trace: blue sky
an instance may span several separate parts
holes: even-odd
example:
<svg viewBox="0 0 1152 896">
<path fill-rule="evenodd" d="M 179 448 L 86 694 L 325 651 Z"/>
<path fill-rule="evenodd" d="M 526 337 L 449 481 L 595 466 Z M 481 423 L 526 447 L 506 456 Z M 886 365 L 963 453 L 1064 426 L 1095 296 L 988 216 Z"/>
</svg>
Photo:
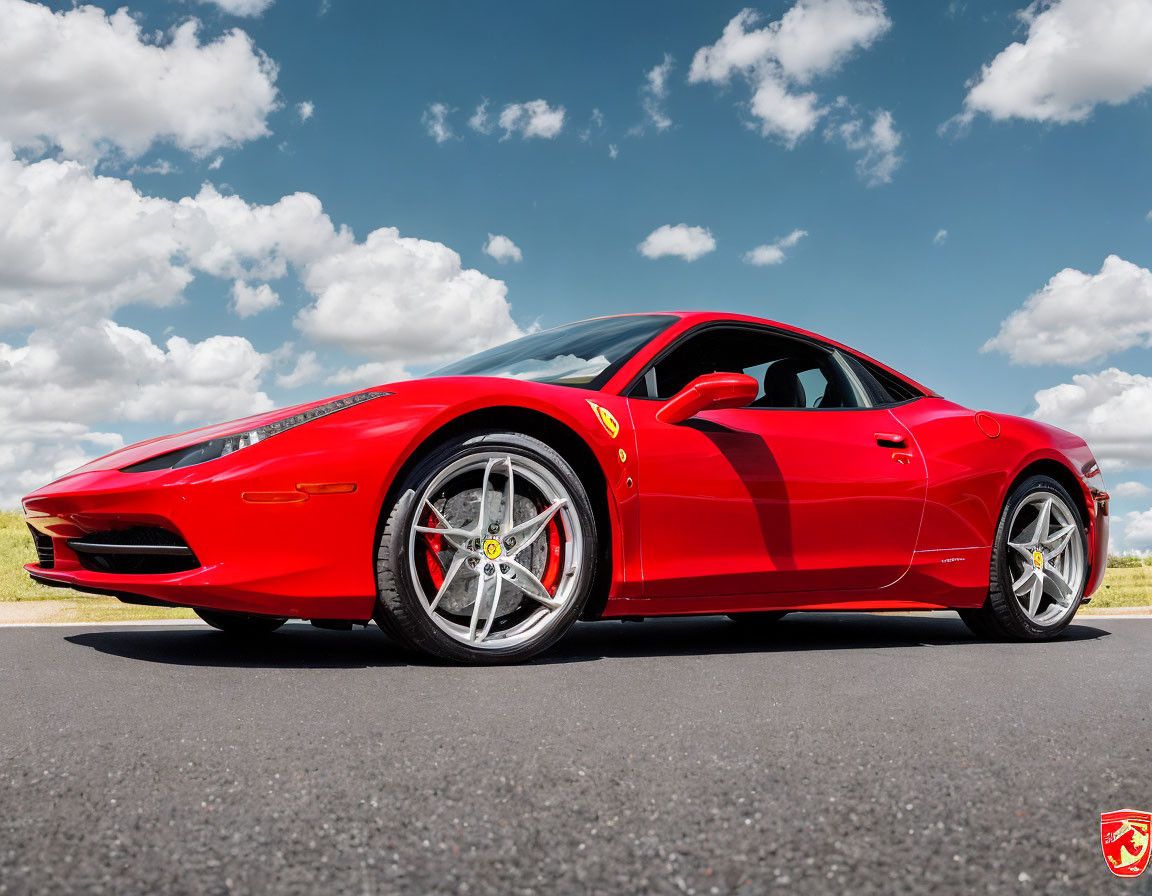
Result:
<svg viewBox="0 0 1152 896">
<path fill-rule="evenodd" d="M 378 227 L 458 252 L 463 269 L 479 271 L 487 303 L 507 302 L 511 323 L 492 327 L 492 337 L 581 317 L 664 308 L 710 308 L 752 313 L 806 327 L 874 354 L 961 404 L 1026 415 L 1038 412 L 1037 393 L 1110 368 L 1138 379 L 1092 383 L 1049 399 L 1047 417 L 1069 427 L 1085 421 L 1100 404 L 1152 412 L 1147 345 L 1152 322 L 1151 52 L 1138 28 L 1109 28 L 1109 20 L 1152 21 L 1149 0 L 1067 0 L 1022 13 L 1023 3 L 775 0 L 754 5 L 745 35 L 806 16 L 827 15 L 811 33 L 765 39 L 770 48 L 749 58 L 733 51 L 726 77 L 694 75 L 693 60 L 741 14 L 741 3 L 406 4 L 221 0 L 219 3 L 133 2 L 140 44 L 171 50 L 174 28 L 197 18 L 196 46 L 203 47 L 240 28 L 275 100 L 254 99 L 248 123 L 266 132 L 252 137 L 232 120 L 226 137 L 171 135 L 178 125 L 142 126 L 128 137 L 117 102 L 145 116 L 147 100 L 85 95 L 91 76 L 76 78 L 78 97 L 108 121 L 77 143 L 67 113 L 34 117 L 0 87 L 0 141 L 11 141 L 17 165 L 75 161 L 144 195 L 176 203 L 208 184 L 254 208 L 300 191 L 314 195 L 336 229 L 363 242 Z M 280 304 L 243 318 L 229 308 L 234 275 L 198 261 L 175 300 L 89 299 L 109 286 L 91 286 L 81 313 L 145 334 L 161 353 L 174 334 L 195 345 L 218 336 L 240 336 L 265 366 L 244 388 L 278 405 L 368 384 L 332 376 L 377 361 L 411 373 L 433 365 L 415 340 L 406 353 L 299 326 L 298 314 L 326 288 L 302 274 L 318 255 L 264 247 L 251 256 L 240 278 L 254 288 L 268 283 Z M 1152 547 L 1152 450 L 1131 444 L 1152 432 L 1116 432 L 1113 423 L 1096 421 L 1111 483 L 1132 482 L 1117 508 L 1132 515 L 1132 546 Z M 97 406 L 82 420 L 93 431 L 135 439 L 194 421 L 159 412 Z M 789 97 L 810 95 L 811 124 L 790 136 L 764 130 L 768 119 L 749 104 L 756 88 L 778 86 Z M 694 259 L 647 256 L 637 248 L 658 227 L 682 224 L 707 230 L 716 247 Z M 502 138 L 494 120 L 508 106 L 542 99 L 563 125 L 552 135 Z M 1082 272 L 1087 283 L 1053 286 L 998 350 L 980 351 L 1003 322 L 1066 268 Z M 18 351 L 24 340 L 55 339 L 44 319 L 15 317 L 0 341 Z M 804 230 L 777 265 L 752 265 L 743 256 L 755 248 Z M 490 234 L 506 235 L 520 251 L 522 260 L 500 263 L 482 250 Z M 1047 38 L 1063 31 L 1086 35 L 1082 54 L 1060 55 Z M 868 156 L 869 127 L 883 114 L 892 122 L 886 145 Z M 1103 348 L 1077 331 L 1114 327 L 1133 334 Z M 441 104 L 447 139 L 437 140 L 428 129 L 433 104 Z M 489 101 L 489 134 L 468 125 L 479 103 Z M 644 91 L 650 71 L 668 61 L 661 92 Z M 1053 349 L 1037 354 L 1019 334 L 1035 330 Z M 289 377 L 303 352 L 315 352 L 313 371 Z M 252 277 L 253 257 L 287 260 Z M 1093 280 L 1111 254 L 1128 266 Z M 1012 59 L 1009 46 L 1030 41 L 1030 61 Z M 859 27 L 836 47 L 832 24 Z M 223 410 L 244 409 L 234 390 L 218 403 Z M 210 395 L 196 413 L 209 418 L 217 403 Z M 436 347 L 437 360 L 452 353 L 451 340 Z M 50 3 L 59 21 L 72 4 Z M 165 395 L 179 403 L 181 380 Z"/>
</svg>

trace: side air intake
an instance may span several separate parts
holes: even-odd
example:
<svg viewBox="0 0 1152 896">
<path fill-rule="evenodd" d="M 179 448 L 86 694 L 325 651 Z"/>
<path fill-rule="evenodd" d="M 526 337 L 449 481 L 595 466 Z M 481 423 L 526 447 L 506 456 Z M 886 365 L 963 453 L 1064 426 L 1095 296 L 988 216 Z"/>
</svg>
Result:
<svg viewBox="0 0 1152 896">
<path fill-rule="evenodd" d="M 39 532 L 30 526 L 29 527 L 34 543 L 37 555 L 37 562 L 41 569 L 52 569 L 54 566 L 54 550 L 51 537 Z"/>
</svg>

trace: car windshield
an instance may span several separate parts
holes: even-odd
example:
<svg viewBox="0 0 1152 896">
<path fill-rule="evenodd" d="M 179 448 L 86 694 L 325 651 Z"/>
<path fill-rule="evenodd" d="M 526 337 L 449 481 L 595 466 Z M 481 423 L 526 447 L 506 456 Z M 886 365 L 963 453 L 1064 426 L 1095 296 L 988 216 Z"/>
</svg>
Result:
<svg viewBox="0 0 1152 896">
<path fill-rule="evenodd" d="M 465 376 L 507 377 L 537 382 L 593 389 L 599 389 L 641 347 L 673 323 L 676 316 L 663 314 L 610 317 L 573 323 L 530 335 L 469 357 L 433 372 L 430 377 Z"/>
</svg>

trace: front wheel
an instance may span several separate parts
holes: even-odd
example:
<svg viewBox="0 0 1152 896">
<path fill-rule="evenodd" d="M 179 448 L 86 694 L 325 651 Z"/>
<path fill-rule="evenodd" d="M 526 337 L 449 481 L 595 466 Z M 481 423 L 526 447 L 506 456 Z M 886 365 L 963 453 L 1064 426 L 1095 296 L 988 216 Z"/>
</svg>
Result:
<svg viewBox="0 0 1152 896">
<path fill-rule="evenodd" d="M 522 433 L 494 433 L 459 438 L 433 451 L 405 478 L 395 505 L 388 509 L 377 554 L 378 599 L 375 617 L 381 628 L 405 645 L 442 660 L 490 664 L 523 661 L 545 650 L 565 633 L 581 613 L 595 580 L 598 539 L 595 517 L 586 489 L 569 463 L 548 445 Z"/>
<path fill-rule="evenodd" d="M 216 611 L 197 608 L 193 610 L 204 622 L 217 629 L 228 634 L 239 635 L 258 635 L 270 633 L 278 629 L 288 621 L 286 617 L 278 617 Z"/>
<path fill-rule="evenodd" d="M 1055 637 L 1069 625 L 1083 598 L 1088 576 L 1086 531 L 1074 500 L 1058 482 L 1046 476 L 1034 476 L 1020 484 L 1010 495 L 1002 511 L 993 548 L 988 599 L 981 608 L 958 611 L 964 622 L 977 636 L 1004 640 L 1046 640 Z"/>
</svg>

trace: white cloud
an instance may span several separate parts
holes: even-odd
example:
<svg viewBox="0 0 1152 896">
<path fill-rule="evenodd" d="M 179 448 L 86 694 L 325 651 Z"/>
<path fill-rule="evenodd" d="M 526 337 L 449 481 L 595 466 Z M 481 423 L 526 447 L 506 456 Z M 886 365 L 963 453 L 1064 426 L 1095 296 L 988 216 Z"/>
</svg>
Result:
<svg viewBox="0 0 1152 896">
<path fill-rule="evenodd" d="M 507 236 L 488 233 L 488 239 L 483 248 L 483 252 L 502 264 L 509 262 L 522 262 L 522 253 L 519 247 Z"/>
<path fill-rule="evenodd" d="M 1152 550 L 1152 509 L 1140 512 L 1136 511 L 1113 517 L 1113 527 L 1110 540 L 1110 553 L 1115 554 L 1146 553 Z"/>
<path fill-rule="evenodd" d="M 410 375 L 402 364 L 394 362 L 368 362 L 352 368 L 342 368 L 327 378 L 326 383 L 344 386 L 351 388 L 360 388 L 408 379 Z"/>
<path fill-rule="evenodd" d="M 1098 103 L 1122 104 L 1152 86 L 1152 7 L 1147 0 L 1056 0 L 1050 3 L 1033 2 L 1018 14 L 1029 30 L 1025 40 L 1005 47 L 970 84 L 960 122 L 968 122 L 979 112 L 999 120 L 1013 118 L 1062 123 L 1086 120 Z"/>
<path fill-rule="evenodd" d="M 492 132 L 493 126 L 488 114 L 489 100 L 485 98 L 481 102 L 476 108 L 473 114 L 468 121 L 469 127 L 478 132 L 486 135 Z"/>
<path fill-rule="evenodd" d="M 448 117 L 452 110 L 446 104 L 437 102 L 431 104 L 424 110 L 421 120 L 424 125 L 429 136 L 433 137 L 437 143 L 443 143 L 454 138 L 456 134 L 448 121 Z"/>
<path fill-rule="evenodd" d="M 215 5 L 224 11 L 236 16 L 258 16 L 271 6 L 275 0 L 200 0 L 201 3 L 209 3 Z"/>
<path fill-rule="evenodd" d="M 324 367 L 319 361 L 316 351 L 304 351 L 297 359 L 291 371 L 276 377 L 277 384 L 283 388 L 294 388 L 315 382 L 322 378 L 325 373 Z"/>
<path fill-rule="evenodd" d="M 23 496 L 96 457 L 123 447 L 124 439 L 117 433 L 95 431 L 81 423 L 59 421 L 7 422 L 0 432 L 0 508 L 17 508 Z"/>
<path fill-rule="evenodd" d="M 689 76 L 691 81 L 727 82 L 734 72 L 754 73 L 766 66 L 775 66 L 789 79 L 801 84 L 838 69 L 855 50 L 868 47 L 892 27 L 881 0 L 799 0 L 781 19 L 749 31 L 762 20 L 759 14 L 750 9 L 741 10 L 725 27 L 721 37 L 715 44 L 701 48 L 694 57 Z"/>
<path fill-rule="evenodd" d="M 261 353 L 246 339 L 222 334 L 194 342 L 175 335 L 158 345 L 147 333 L 115 323 L 111 315 L 129 305 L 171 306 L 185 301 L 184 290 L 195 277 L 230 279 L 234 308 L 242 314 L 278 300 L 270 285 L 250 283 L 295 276 L 313 299 L 297 316 L 296 325 L 316 342 L 361 354 L 380 366 L 338 371 L 332 378 L 354 382 L 386 369 L 400 379 L 406 364 L 456 357 L 521 334 L 511 317 L 503 283 L 461 265 L 459 255 L 440 243 L 402 237 L 394 228 L 380 228 L 359 242 L 349 230 L 335 227 L 314 195 L 299 192 L 269 205 L 252 204 L 205 185 L 197 195 L 176 201 L 143 195 L 125 180 L 102 176 L 75 162 L 22 162 L 0 144 L 0 364 L 0 504 L 81 462 L 97 445 L 114 447 L 116 425 L 122 422 L 188 424 L 239 416 L 272 407 L 264 383 L 282 359 L 277 352 Z M 282 380 L 291 385 L 325 375 L 304 354 Z M 70 445 L 47 445 L 52 437 L 71 440 Z"/>
<path fill-rule="evenodd" d="M 267 283 L 254 287 L 241 280 L 235 280 L 232 289 L 232 301 L 230 307 L 240 318 L 247 318 L 280 304 L 280 297 Z"/>
<path fill-rule="evenodd" d="M 871 187 L 890 182 L 894 173 L 903 160 L 898 151 L 902 138 L 895 128 L 891 114 L 886 110 L 880 109 L 874 113 L 871 125 L 867 126 L 860 118 L 854 117 L 829 130 L 829 136 L 842 140 L 848 149 L 863 154 L 856 164 L 858 173 Z"/>
<path fill-rule="evenodd" d="M 435 360 L 462 356 L 522 335 L 510 315 L 504 283 L 462 266 L 458 253 L 439 243 L 400 236 L 396 228 L 381 228 L 369 234 L 361 244 L 345 238 L 338 248 L 308 265 L 303 276 L 304 286 L 317 300 L 297 314 L 296 326 L 317 343 L 337 346 L 384 361 Z"/>
<path fill-rule="evenodd" d="M 135 158 L 158 142 L 169 142 L 198 156 L 269 134 L 266 119 L 277 103 L 276 67 L 239 28 L 205 44 L 198 40 L 198 22 L 193 18 L 175 28 L 166 44 L 144 34 L 124 8 L 109 16 L 89 5 L 54 13 L 46 7 L 23 0 L 0 0 L 0 72 L 0 135 L 18 147 L 41 153 L 56 144 L 69 157 L 90 161 L 113 150 Z"/>
<path fill-rule="evenodd" d="M 1108 489 L 1109 493 L 1113 498 L 1124 499 L 1140 498 L 1152 493 L 1152 488 L 1138 481 L 1123 481 Z"/>
<path fill-rule="evenodd" d="M 153 163 L 141 165 L 136 163 L 128 169 L 127 174 L 130 176 L 137 174 L 166 175 L 179 172 L 179 169 L 166 159 L 160 159 Z"/>
<path fill-rule="evenodd" d="M 605 117 L 599 108 L 593 108 L 587 127 L 579 133 L 580 140 L 584 142 L 589 142 L 603 133 L 605 129 Z"/>
<path fill-rule="evenodd" d="M 1103 469 L 1108 470 L 1152 468 L 1152 377 L 1109 368 L 1098 373 L 1073 375 L 1072 381 L 1036 393 L 1037 408 L 1031 416 L 1073 432 L 1087 440 Z"/>
<path fill-rule="evenodd" d="M 55 421 L 89 424 L 105 421 L 162 421 L 180 423 L 237 417 L 273 408 L 272 402 L 259 385 L 270 361 L 241 336 L 214 336 L 197 343 L 174 336 L 158 347 L 146 333 L 102 319 L 91 324 L 74 323 L 33 331 L 22 347 L 0 343 L 0 404 L 4 424 Z"/>
<path fill-rule="evenodd" d="M 303 123 L 313 117 L 315 109 L 313 101 L 302 101 L 296 105 L 297 114 Z"/>
<path fill-rule="evenodd" d="M 207 166 L 209 170 L 218 170 L 222 166 L 223 160 L 222 156 L 218 155 L 213 159 L 211 163 Z"/>
<path fill-rule="evenodd" d="M 744 9 L 727 24 L 717 42 L 697 50 L 689 71 L 689 82 L 727 85 L 735 74 L 740 74 L 753 90 L 748 108 L 760 133 L 793 148 L 825 118 L 842 119 L 828 128 L 825 134 L 839 138 L 852 150 L 865 153 L 858 166 L 862 177 L 874 184 L 888 182 L 900 161 L 895 151 L 901 140 L 887 111 L 877 110 L 869 127 L 844 99 L 826 105 L 817 92 L 807 88 L 815 79 L 832 74 L 855 52 L 869 47 L 892 27 L 881 0 L 799 0 L 779 19 L 758 27 L 762 18 L 752 9 Z"/>
<path fill-rule="evenodd" d="M 616 159 L 618 155 L 618 147 L 614 144 L 609 144 L 608 150 L 610 159 Z"/>
<path fill-rule="evenodd" d="M 676 256 L 688 261 L 693 261 L 714 250 L 717 245 L 709 229 L 680 223 L 676 225 L 664 225 L 651 232 L 638 247 L 639 251 L 648 258 L 654 259 L 666 256 Z"/>
<path fill-rule="evenodd" d="M 787 250 L 792 248 L 803 238 L 808 235 L 806 230 L 796 229 L 786 236 L 771 243 L 758 246 L 744 254 L 743 259 L 747 263 L 759 266 L 779 265 L 787 258 Z"/>
<path fill-rule="evenodd" d="M 800 139 L 812 131 L 827 111 L 819 105 L 819 96 L 813 92 L 795 93 L 790 91 L 781 79 L 765 74 L 760 79 L 750 102 L 750 111 L 760 122 L 759 128 L 763 136 L 776 138 L 792 149 Z"/>
<path fill-rule="evenodd" d="M 932 241 L 934 245 L 939 246 L 943 245 L 948 240 L 949 233 L 947 229 L 939 229 L 937 232 Z"/>
<path fill-rule="evenodd" d="M 563 127 L 566 113 L 563 106 L 552 107 L 541 98 L 527 102 L 508 104 L 503 109 L 499 117 L 499 126 L 504 132 L 502 139 L 507 139 L 518 133 L 524 138 L 536 137 L 550 139 L 558 135 Z"/>
<path fill-rule="evenodd" d="M 632 130 L 636 133 L 642 133 L 645 127 L 649 126 L 660 132 L 667 130 L 673 124 L 666 110 L 666 102 L 668 94 L 668 81 L 673 64 L 673 57 L 665 52 L 662 62 L 647 72 L 641 91 L 642 106 L 644 113 L 644 121 Z"/>
<path fill-rule="evenodd" d="M 69 318 L 81 312 L 90 317 L 103 317 L 119 306 L 136 303 L 165 307 L 180 301 L 184 288 L 195 276 L 181 259 L 182 243 L 175 224 L 173 204 L 167 200 L 143 196 L 126 180 L 96 176 L 78 163 L 46 160 L 28 166 L 14 158 L 10 150 L 0 144 L 0 257 L 0 330 Z"/>
<path fill-rule="evenodd" d="M 1152 272 L 1111 254 L 1105 260 L 1099 273 L 1092 275 L 1070 268 L 1060 271 L 1002 322 L 999 333 L 984 344 L 983 351 L 997 350 L 1008 354 L 1014 363 L 1080 365 L 1132 347 L 1152 347 Z"/>
</svg>

